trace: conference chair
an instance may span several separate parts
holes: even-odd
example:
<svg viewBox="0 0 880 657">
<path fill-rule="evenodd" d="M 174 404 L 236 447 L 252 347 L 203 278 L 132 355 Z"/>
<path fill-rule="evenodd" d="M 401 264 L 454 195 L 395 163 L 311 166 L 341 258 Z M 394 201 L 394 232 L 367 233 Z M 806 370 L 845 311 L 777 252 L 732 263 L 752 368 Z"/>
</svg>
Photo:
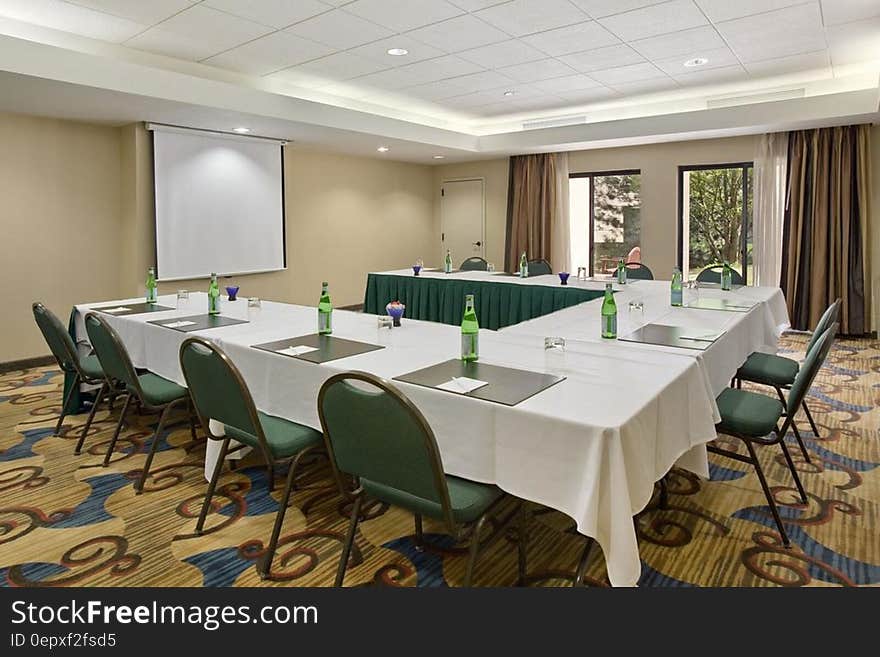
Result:
<svg viewBox="0 0 880 657">
<path fill-rule="evenodd" d="M 773 387 L 782 403 L 786 403 L 783 391 L 790 389 L 801 367 L 795 360 L 774 354 L 753 352 L 737 372 L 735 379 L 740 386 L 743 380 Z M 817 324 L 806 349 L 807 357 L 816 347 L 819 339 L 824 332 L 837 321 L 841 302 L 838 297 L 825 311 Z M 815 437 L 820 438 L 817 426 L 804 398 L 801 405 Z M 792 418 L 792 427 L 806 462 L 810 462 L 810 458 L 799 432 L 794 418 Z"/>
<path fill-rule="evenodd" d="M 484 258 L 476 256 L 472 256 L 462 262 L 459 268 L 460 271 L 487 271 L 488 267 L 488 263 Z"/>
<path fill-rule="evenodd" d="M 723 270 L 723 265 L 711 265 L 703 269 L 696 278 L 697 282 L 721 284 L 721 274 Z M 735 269 L 731 267 L 731 283 L 737 285 L 745 285 L 745 282 L 741 274 Z"/>
<path fill-rule="evenodd" d="M 38 301 L 31 305 L 35 321 L 59 367 L 65 374 L 69 373 L 74 375 L 72 384 L 63 399 L 60 415 L 54 430 L 55 436 L 59 434 L 75 391 L 83 384 L 101 386 L 89 414 L 84 428 L 75 448 L 75 454 L 79 454 L 83 443 L 92 423 L 97 408 L 104 397 L 109 397 L 111 401 L 120 392 L 115 388 L 108 387 L 104 372 L 96 355 L 81 355 L 67 330 L 55 314 Z"/>
<path fill-rule="evenodd" d="M 654 276 L 650 268 L 640 262 L 626 262 L 625 265 L 627 272 L 627 278 L 635 280 L 654 280 Z"/>
<path fill-rule="evenodd" d="M 152 438 L 150 449 L 139 480 L 135 484 L 136 495 L 141 493 L 161 438 L 161 433 L 173 408 L 186 405 L 188 414 L 192 439 L 197 439 L 190 398 L 187 389 L 169 380 L 150 372 L 137 373 L 128 353 L 116 331 L 97 313 L 89 313 L 85 319 L 86 329 L 91 343 L 103 368 L 108 387 L 120 383 L 125 386 L 125 396 L 120 416 L 103 462 L 104 467 L 108 466 L 120 434 L 129 405 L 133 399 L 144 409 L 160 413 L 158 424 Z"/>
<path fill-rule="evenodd" d="M 774 499 L 754 448 L 754 444 L 765 445 L 779 444 L 794 480 L 802 502 L 807 503 L 807 497 L 783 437 L 792 425 L 794 416 L 819 368 L 830 350 L 837 328 L 835 323 L 819 337 L 815 348 L 806 358 L 791 387 L 791 391 L 786 402 L 761 394 L 734 388 L 726 388 L 716 400 L 722 421 L 716 425 L 716 432 L 738 438 L 745 444 L 748 454 L 744 455 L 712 444 L 707 447 L 709 451 L 753 466 L 755 470 L 785 547 L 790 548 L 790 541 L 782 522 Z M 778 423 L 784 418 L 781 429 Z"/>
<path fill-rule="evenodd" d="M 478 553 L 501 535 L 503 528 L 520 512 L 518 551 L 518 583 L 524 583 L 526 571 L 526 514 L 523 502 L 495 523 L 490 520 L 504 494 L 497 486 L 478 483 L 445 474 L 433 431 L 420 411 L 403 393 L 381 378 L 364 372 L 350 371 L 331 376 L 321 387 L 318 397 L 318 410 L 333 474 L 342 495 L 353 503 L 347 535 L 338 568 L 335 585 L 342 586 L 360 517 L 360 512 L 365 496 L 406 509 L 414 514 L 416 547 L 424 546 L 422 516 L 442 521 L 445 529 L 457 542 L 469 541 L 468 556 L 464 585 L 470 586 Z M 481 533 L 487 522 L 492 522 L 493 532 L 481 542 Z"/>
<path fill-rule="evenodd" d="M 269 493 L 274 489 L 274 469 L 276 465 L 287 465 L 288 469 L 285 488 L 277 511 L 268 549 L 256 566 L 261 579 L 268 579 L 298 467 L 304 456 L 323 446 L 321 433 L 309 427 L 258 411 L 248 388 L 239 370 L 222 350 L 204 339 L 193 337 L 183 341 L 179 352 L 180 364 L 199 419 L 209 439 L 222 441 L 221 447 L 196 526 L 196 533 L 201 536 L 231 438 L 255 449 L 265 460 L 268 470 Z M 209 424 L 210 418 L 225 425 L 225 436 L 212 434 Z"/>
<path fill-rule="evenodd" d="M 553 273 L 551 266 L 546 260 L 542 259 L 532 260 L 528 261 L 529 276 L 548 275 Z"/>
</svg>

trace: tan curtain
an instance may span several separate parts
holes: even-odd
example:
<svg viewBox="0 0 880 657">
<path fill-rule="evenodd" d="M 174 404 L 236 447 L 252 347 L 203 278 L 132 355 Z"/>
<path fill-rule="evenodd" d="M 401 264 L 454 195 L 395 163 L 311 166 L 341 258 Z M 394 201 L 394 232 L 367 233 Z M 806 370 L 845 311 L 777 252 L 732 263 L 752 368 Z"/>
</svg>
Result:
<svg viewBox="0 0 880 657">
<path fill-rule="evenodd" d="M 870 191 L 869 182 L 870 141 L 869 126 L 860 125 L 791 132 L 789 137 L 787 203 L 785 215 L 781 285 L 786 297 L 793 329 L 812 330 L 827 306 L 838 296 L 842 299 L 840 332 L 859 336 L 869 331 L 870 303 L 865 284 L 870 279 L 869 264 L 866 254 Z"/>
<path fill-rule="evenodd" d="M 569 202 L 559 197 L 561 188 L 558 184 L 558 157 L 556 153 L 514 156 L 510 158 L 510 172 L 508 194 L 508 215 L 505 256 L 505 269 L 509 272 L 517 271 L 520 255 L 525 251 L 529 260 L 544 259 L 552 263 L 552 251 L 554 216 L 560 204 Z"/>
</svg>

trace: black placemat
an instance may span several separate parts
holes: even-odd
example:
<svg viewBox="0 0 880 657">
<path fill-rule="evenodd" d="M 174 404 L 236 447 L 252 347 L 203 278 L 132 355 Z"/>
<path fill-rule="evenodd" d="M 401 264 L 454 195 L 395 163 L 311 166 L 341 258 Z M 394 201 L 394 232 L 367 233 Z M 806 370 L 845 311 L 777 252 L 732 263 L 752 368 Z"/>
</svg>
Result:
<svg viewBox="0 0 880 657">
<path fill-rule="evenodd" d="M 708 348 L 722 335 L 724 331 L 715 331 L 704 329 L 652 324 L 648 324 L 625 336 L 619 336 L 619 341 L 634 342 L 698 350 L 702 351 Z"/>
<path fill-rule="evenodd" d="M 218 315 L 212 315 L 204 314 L 184 317 L 174 317 L 161 320 L 156 320 L 148 322 L 149 323 L 185 333 L 247 323 L 249 321 Z M 180 327 L 168 326 L 166 325 L 182 321 L 191 321 L 195 324 Z"/>
<path fill-rule="evenodd" d="M 758 304 L 745 300 L 735 300 L 731 299 L 703 297 L 692 301 L 686 304 L 687 308 L 743 313 L 749 311 Z"/>
<path fill-rule="evenodd" d="M 466 377 L 488 382 L 488 384 L 468 393 L 449 393 L 477 398 L 509 406 L 514 406 L 523 401 L 562 381 L 566 377 L 494 365 L 482 362 L 465 363 L 459 359 L 453 359 L 395 377 L 394 380 L 437 389 L 438 385 L 444 384 L 454 377 Z"/>
<path fill-rule="evenodd" d="M 142 302 L 137 303 L 121 303 L 90 308 L 89 311 L 95 311 L 114 316 L 124 316 L 174 310 L 176 309 L 172 307 L 162 306 L 157 304 Z M 127 310 L 120 312 L 111 313 L 106 311 L 121 307 L 125 307 Z"/>
<path fill-rule="evenodd" d="M 251 346 L 255 348 L 319 364 L 385 348 L 383 346 L 346 339 L 330 335 L 322 335 L 315 333 Z M 298 346 L 305 346 L 314 347 L 318 350 L 297 355 L 279 353 L 278 350 Z"/>
</svg>

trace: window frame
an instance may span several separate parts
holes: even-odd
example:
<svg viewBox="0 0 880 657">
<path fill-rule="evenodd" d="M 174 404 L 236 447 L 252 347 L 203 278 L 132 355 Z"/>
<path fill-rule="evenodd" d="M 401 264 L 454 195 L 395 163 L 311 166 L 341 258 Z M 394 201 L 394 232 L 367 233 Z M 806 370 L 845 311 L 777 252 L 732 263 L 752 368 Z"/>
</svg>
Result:
<svg viewBox="0 0 880 657">
<path fill-rule="evenodd" d="M 749 161 L 693 165 L 678 165 L 677 194 L 677 212 L 678 216 L 677 231 L 677 265 L 682 271 L 684 246 L 683 242 L 684 228 L 684 174 L 689 172 L 722 169 L 743 169 L 742 186 L 743 199 L 741 220 L 744 228 L 741 232 L 740 256 L 742 260 L 742 275 L 744 284 L 748 285 L 748 272 L 747 253 L 748 237 L 753 228 L 754 217 L 749 221 L 749 168 L 754 175 L 754 161 Z M 751 212 L 754 214 L 754 207 Z"/>
<path fill-rule="evenodd" d="M 594 250 L 595 246 L 594 235 L 594 179 L 597 177 L 608 176 L 641 175 L 641 169 L 621 169 L 619 170 L 609 170 L 573 173 L 569 173 L 569 179 L 586 178 L 589 180 L 588 198 L 588 218 L 589 254 L 588 258 L 589 262 L 589 270 L 588 274 L 591 278 L 595 275 L 594 270 Z M 641 209 L 641 192 L 639 198 L 639 206 Z"/>
</svg>

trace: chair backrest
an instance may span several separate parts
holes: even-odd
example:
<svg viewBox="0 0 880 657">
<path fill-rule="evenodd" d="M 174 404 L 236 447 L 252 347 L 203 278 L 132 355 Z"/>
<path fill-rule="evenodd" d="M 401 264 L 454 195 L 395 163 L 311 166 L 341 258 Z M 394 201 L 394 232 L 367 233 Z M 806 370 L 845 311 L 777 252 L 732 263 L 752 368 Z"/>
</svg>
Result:
<svg viewBox="0 0 880 657">
<path fill-rule="evenodd" d="M 215 438 L 209 431 L 209 420 L 212 419 L 256 437 L 268 459 L 272 459 L 253 398 L 238 368 L 221 349 L 203 338 L 191 337 L 182 342 L 179 352 L 180 365 L 194 406 L 206 433 Z"/>
<path fill-rule="evenodd" d="M 718 264 L 705 267 L 698 275 L 696 279 L 698 282 L 713 283 L 721 283 L 721 274 L 723 270 L 723 265 L 716 265 Z M 744 285 L 745 283 L 741 274 L 735 269 L 731 267 L 731 283 L 738 285 Z"/>
<path fill-rule="evenodd" d="M 364 372 L 350 371 L 331 376 L 322 386 L 318 396 L 318 409 L 327 450 L 340 490 L 347 496 L 353 494 L 341 474 L 381 484 L 440 505 L 447 525 L 452 529 L 454 524 L 448 490 L 440 455 L 433 432 L 421 412 L 403 393 L 381 378 Z"/>
<path fill-rule="evenodd" d="M 825 311 L 817 324 L 806 349 L 807 355 L 812 350 L 825 330 L 836 322 L 838 318 L 841 299 L 837 298 Z"/>
<path fill-rule="evenodd" d="M 76 346 L 68 331 L 55 314 L 39 302 L 32 303 L 32 309 L 35 321 L 60 368 L 66 372 L 79 372 L 79 362 Z"/>
<path fill-rule="evenodd" d="M 116 331 L 109 325 L 105 319 L 96 312 L 86 314 L 85 321 L 86 330 L 91 344 L 108 380 L 123 382 L 130 392 L 143 400 L 143 396 L 138 378 L 128 353 Z"/>
<path fill-rule="evenodd" d="M 839 325 L 835 323 L 826 329 L 819 338 L 814 349 L 808 354 L 797 375 L 788 395 L 786 413 L 787 411 L 786 429 L 796 414 L 806 394 L 809 390 L 819 370 L 823 364 L 831 348 Z"/>
<path fill-rule="evenodd" d="M 460 271 L 486 271 L 488 268 L 488 263 L 484 258 L 476 256 L 468 258 L 462 262 L 459 268 Z"/>
<path fill-rule="evenodd" d="M 627 270 L 627 278 L 637 280 L 655 280 L 652 271 L 645 265 L 639 262 L 626 262 L 625 266 Z"/>
<path fill-rule="evenodd" d="M 528 261 L 529 276 L 545 275 L 552 274 L 552 268 L 548 261 L 541 259 Z"/>
</svg>

